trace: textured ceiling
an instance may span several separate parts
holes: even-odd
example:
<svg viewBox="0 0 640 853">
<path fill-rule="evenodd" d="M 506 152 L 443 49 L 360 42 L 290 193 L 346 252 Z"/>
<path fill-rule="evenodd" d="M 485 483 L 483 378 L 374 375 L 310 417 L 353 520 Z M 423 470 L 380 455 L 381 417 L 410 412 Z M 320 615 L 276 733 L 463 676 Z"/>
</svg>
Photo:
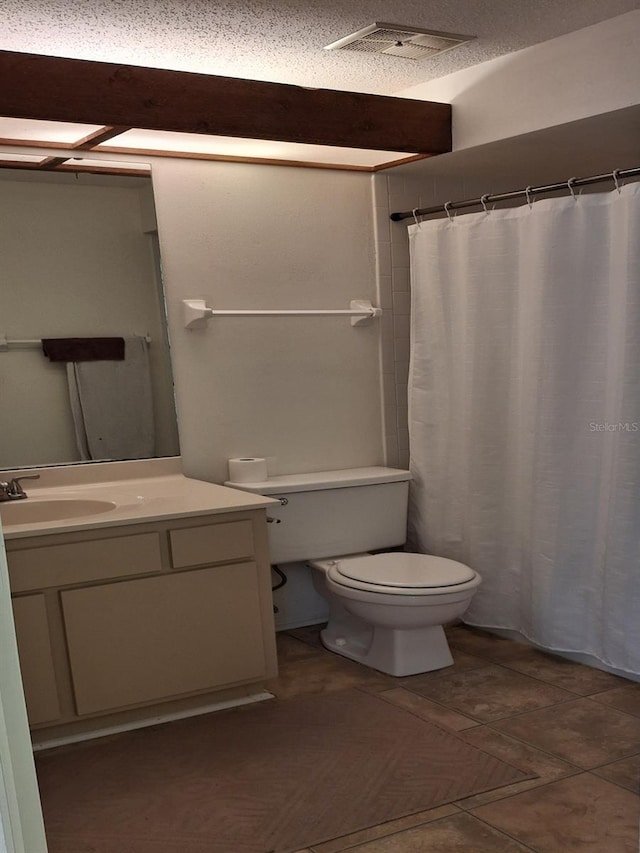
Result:
<svg viewBox="0 0 640 853">
<path fill-rule="evenodd" d="M 640 7 L 640 0 L 433 0 L 280 0 L 274 3 L 260 0 L 25 0 L 2 0 L 3 25 L 0 34 L 0 49 L 173 69 L 389 95 L 414 85 L 581 28 Z M 323 46 L 376 21 L 400 24 L 478 36 L 474 41 L 432 60 L 410 61 L 394 57 L 323 51 Z"/>
</svg>

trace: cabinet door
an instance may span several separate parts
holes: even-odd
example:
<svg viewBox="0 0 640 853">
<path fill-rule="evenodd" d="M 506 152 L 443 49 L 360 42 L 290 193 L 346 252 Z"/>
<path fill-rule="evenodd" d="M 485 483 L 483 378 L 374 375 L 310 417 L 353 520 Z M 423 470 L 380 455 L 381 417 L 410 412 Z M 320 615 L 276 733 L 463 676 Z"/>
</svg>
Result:
<svg viewBox="0 0 640 853">
<path fill-rule="evenodd" d="M 15 598 L 12 602 L 21 672 L 29 722 L 32 726 L 57 720 L 60 716 L 60 708 L 49 633 L 49 628 L 44 595 L 36 594 Z"/>
<path fill-rule="evenodd" d="M 182 696 L 261 677 L 266 669 L 263 644 L 256 563 L 246 562 L 66 591 L 61 594 L 77 713 L 88 714 Z"/>
</svg>

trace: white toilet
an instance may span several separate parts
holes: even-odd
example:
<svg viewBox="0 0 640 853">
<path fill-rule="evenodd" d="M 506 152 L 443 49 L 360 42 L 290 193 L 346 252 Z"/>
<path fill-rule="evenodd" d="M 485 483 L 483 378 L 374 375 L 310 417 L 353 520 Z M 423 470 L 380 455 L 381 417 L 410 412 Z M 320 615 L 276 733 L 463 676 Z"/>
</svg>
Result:
<svg viewBox="0 0 640 853">
<path fill-rule="evenodd" d="M 480 575 L 464 564 L 438 557 L 400 552 L 368 553 L 405 544 L 409 472 L 391 468 L 375 467 L 273 477 L 261 483 L 237 483 L 230 481 L 225 485 L 278 498 L 282 506 L 269 510 L 269 515 L 281 523 L 269 525 L 272 564 L 306 561 L 314 570 L 314 585 L 330 604 L 329 621 L 321 636 L 323 644 L 332 651 L 394 676 L 406 676 L 446 667 L 453 663 L 442 626 L 463 615 L 481 581 Z"/>
</svg>

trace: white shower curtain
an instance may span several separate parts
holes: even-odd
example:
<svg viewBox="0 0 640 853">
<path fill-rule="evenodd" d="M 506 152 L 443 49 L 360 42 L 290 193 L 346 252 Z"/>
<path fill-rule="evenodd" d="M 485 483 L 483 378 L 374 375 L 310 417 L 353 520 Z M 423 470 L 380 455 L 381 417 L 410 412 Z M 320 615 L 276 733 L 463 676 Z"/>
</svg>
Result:
<svg viewBox="0 0 640 853">
<path fill-rule="evenodd" d="M 640 674 L 640 184 L 611 191 L 541 200 L 512 209 L 457 216 L 411 226 L 412 348 L 409 393 L 411 464 L 410 545 L 416 550 L 461 560 L 480 572 L 484 581 L 464 620 L 473 625 L 514 630 L 545 648 L 586 654 L 615 669 Z"/>
</svg>

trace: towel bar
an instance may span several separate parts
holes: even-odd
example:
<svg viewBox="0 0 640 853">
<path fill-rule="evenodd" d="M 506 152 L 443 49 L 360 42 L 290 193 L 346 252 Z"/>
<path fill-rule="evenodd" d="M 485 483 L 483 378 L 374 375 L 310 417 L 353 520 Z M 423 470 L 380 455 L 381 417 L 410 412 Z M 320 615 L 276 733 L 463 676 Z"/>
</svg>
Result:
<svg viewBox="0 0 640 853">
<path fill-rule="evenodd" d="M 220 316 L 350 316 L 352 326 L 368 324 L 371 320 L 382 316 L 382 309 L 374 306 L 367 300 L 351 300 L 349 309 L 316 309 L 272 310 L 263 309 L 235 310 L 219 310 L 208 307 L 203 299 L 184 299 L 183 303 L 185 328 L 190 330 L 204 328 L 208 319 Z"/>
<path fill-rule="evenodd" d="M 36 348 L 38 349 L 42 347 L 42 339 L 8 339 L 5 334 L 0 332 L 0 351 L 5 351 L 11 348 L 16 348 L 29 349 Z M 152 339 L 149 335 L 138 335 L 134 333 L 131 337 L 144 337 L 147 343 L 151 343 Z"/>
</svg>

